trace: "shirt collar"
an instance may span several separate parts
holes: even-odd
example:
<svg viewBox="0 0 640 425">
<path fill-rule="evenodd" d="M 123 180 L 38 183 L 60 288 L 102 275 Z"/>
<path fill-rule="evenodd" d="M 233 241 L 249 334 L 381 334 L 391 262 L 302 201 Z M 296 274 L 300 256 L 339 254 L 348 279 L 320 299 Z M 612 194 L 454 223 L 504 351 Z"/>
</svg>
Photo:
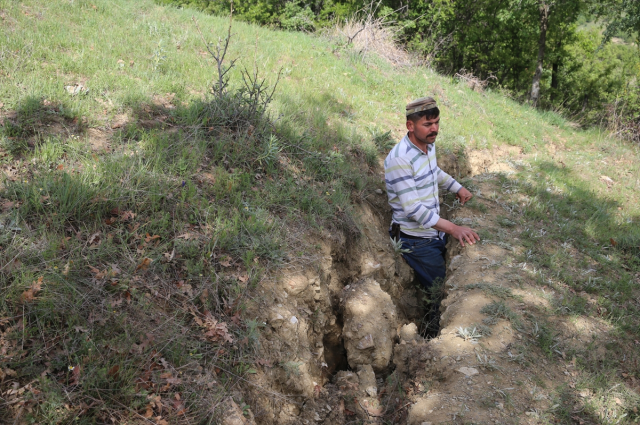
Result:
<svg viewBox="0 0 640 425">
<path fill-rule="evenodd" d="M 408 136 L 408 133 L 407 133 L 404 138 L 408 144 L 410 148 L 412 148 L 418 150 L 420 153 L 425 154 L 427 154 L 419 148 L 412 142 Z M 433 147 L 433 143 L 427 145 L 427 151 L 430 152 L 432 151 Z"/>
</svg>

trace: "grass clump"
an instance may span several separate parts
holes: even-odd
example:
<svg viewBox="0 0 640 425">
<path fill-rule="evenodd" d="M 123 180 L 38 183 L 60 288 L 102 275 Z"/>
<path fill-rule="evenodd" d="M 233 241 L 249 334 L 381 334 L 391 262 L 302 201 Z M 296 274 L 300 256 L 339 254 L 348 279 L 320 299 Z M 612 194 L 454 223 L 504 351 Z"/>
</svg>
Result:
<svg viewBox="0 0 640 425">
<path fill-rule="evenodd" d="M 497 297 L 501 299 L 514 298 L 518 298 L 513 292 L 511 288 L 506 287 L 483 282 L 478 283 L 465 285 L 465 290 L 480 289 L 484 292 L 489 296 L 493 296 Z"/>
<path fill-rule="evenodd" d="M 510 309 L 505 302 L 501 300 L 496 302 L 495 300 L 485 306 L 479 311 L 483 314 L 490 316 L 486 319 L 483 319 L 483 323 L 487 325 L 491 325 L 497 323 L 497 319 L 503 319 L 508 320 L 514 325 L 520 324 L 520 320 L 517 314 Z"/>
</svg>

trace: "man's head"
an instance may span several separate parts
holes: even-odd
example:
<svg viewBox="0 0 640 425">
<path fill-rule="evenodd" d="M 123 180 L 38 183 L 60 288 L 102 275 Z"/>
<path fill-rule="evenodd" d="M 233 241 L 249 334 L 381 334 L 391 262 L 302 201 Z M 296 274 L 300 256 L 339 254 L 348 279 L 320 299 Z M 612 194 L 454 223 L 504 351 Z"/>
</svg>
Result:
<svg viewBox="0 0 640 425">
<path fill-rule="evenodd" d="M 417 141 L 420 144 L 430 144 L 434 143 L 438 134 L 439 126 L 439 116 L 440 112 L 434 99 L 430 97 L 425 97 L 413 101 L 406 106 L 406 112 L 407 122 L 406 124 L 410 139 L 415 138 L 414 143 Z"/>
</svg>

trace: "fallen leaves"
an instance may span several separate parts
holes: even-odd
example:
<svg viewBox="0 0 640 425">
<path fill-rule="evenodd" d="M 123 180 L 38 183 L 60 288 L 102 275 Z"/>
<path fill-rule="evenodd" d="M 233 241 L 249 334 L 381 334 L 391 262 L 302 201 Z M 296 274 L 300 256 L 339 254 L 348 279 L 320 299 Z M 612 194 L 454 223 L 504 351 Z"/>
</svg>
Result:
<svg viewBox="0 0 640 425">
<path fill-rule="evenodd" d="M 20 298 L 22 302 L 29 302 L 34 300 L 37 293 L 40 292 L 43 284 L 43 278 L 42 276 L 37 279 L 38 280 L 33 282 L 29 289 L 22 293 Z"/>
<path fill-rule="evenodd" d="M 75 366 L 68 367 L 70 368 L 71 374 L 69 382 L 70 385 L 78 385 L 80 380 L 81 368 L 80 364 Z"/>
<path fill-rule="evenodd" d="M 142 270 L 147 270 L 153 260 L 151 258 L 145 257 L 140 264 L 139 263 L 135 270 L 135 271 Z"/>
<path fill-rule="evenodd" d="M 167 263 L 172 261 L 174 259 L 175 255 L 175 249 L 172 249 L 171 253 L 167 252 L 163 254 L 163 256 L 165 259 L 165 260 Z"/>
<path fill-rule="evenodd" d="M 210 312 L 206 312 L 204 316 L 204 320 L 200 318 L 196 312 L 192 310 L 191 312 L 196 323 L 204 329 L 203 335 L 208 339 L 215 342 L 224 342 L 233 343 L 233 339 L 227 327 L 227 323 L 217 321 Z"/>
<path fill-rule="evenodd" d="M 134 219 L 136 216 L 136 214 L 131 211 L 124 211 L 120 213 L 120 216 L 121 220 L 126 221 L 128 221 Z"/>
<path fill-rule="evenodd" d="M 16 205 L 15 202 L 10 202 L 12 201 L 5 200 L 0 203 L 0 210 L 3 212 L 5 212 L 11 209 Z"/>
<path fill-rule="evenodd" d="M 118 379 L 119 375 L 120 367 L 121 366 L 117 364 L 115 365 L 109 369 L 108 374 L 108 376 L 114 378 L 114 379 Z"/>
<path fill-rule="evenodd" d="M 160 238 L 160 236 L 158 235 L 154 235 L 152 236 L 148 233 L 146 233 L 145 240 L 146 243 L 148 243 L 152 241 Z"/>
</svg>

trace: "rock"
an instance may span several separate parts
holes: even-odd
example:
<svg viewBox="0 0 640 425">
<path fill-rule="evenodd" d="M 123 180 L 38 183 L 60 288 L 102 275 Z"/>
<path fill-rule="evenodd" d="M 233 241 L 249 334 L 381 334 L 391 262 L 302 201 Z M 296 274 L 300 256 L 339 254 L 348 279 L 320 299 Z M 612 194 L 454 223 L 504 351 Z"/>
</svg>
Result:
<svg viewBox="0 0 640 425">
<path fill-rule="evenodd" d="M 382 195 L 383 193 L 384 192 L 380 189 L 376 189 L 375 192 L 377 194 Z"/>
<path fill-rule="evenodd" d="M 277 328 L 281 326 L 284 320 L 284 316 L 278 311 L 271 311 L 269 315 L 268 320 L 269 324 L 275 328 Z"/>
<path fill-rule="evenodd" d="M 240 408 L 234 401 L 231 397 L 227 397 L 227 399 L 223 402 L 224 410 L 224 414 L 222 418 L 221 425 L 248 425 L 255 424 L 255 422 L 244 417 Z"/>
<path fill-rule="evenodd" d="M 463 256 L 461 255 L 457 255 L 453 257 L 450 262 L 449 267 L 450 270 L 453 271 L 457 270 L 459 268 L 463 261 Z"/>
<path fill-rule="evenodd" d="M 369 397 L 377 397 L 377 385 L 375 375 L 373 369 L 370 365 L 359 365 L 357 374 L 359 379 L 359 385 L 361 390 L 362 388 Z"/>
<path fill-rule="evenodd" d="M 381 263 L 375 259 L 370 257 L 366 257 L 362 259 L 360 266 L 361 271 L 360 274 L 363 277 L 371 275 L 377 272 L 381 269 Z"/>
<path fill-rule="evenodd" d="M 361 350 L 363 350 L 374 347 L 374 343 L 373 338 L 371 334 L 368 334 L 362 338 L 358 343 L 356 347 L 357 348 Z"/>
<path fill-rule="evenodd" d="M 504 408 L 504 404 L 502 403 L 496 403 L 496 408 L 500 409 L 498 410 L 503 410 Z"/>
<path fill-rule="evenodd" d="M 414 323 L 410 323 L 401 327 L 400 332 L 400 336 L 401 340 L 408 341 L 412 341 L 418 338 L 418 329 L 416 324 Z"/>
<path fill-rule="evenodd" d="M 374 279 L 366 279 L 352 285 L 348 290 L 343 291 L 343 300 L 342 304 L 344 323 L 344 345 L 346 349 L 348 362 L 351 368 L 355 369 L 360 365 L 371 365 L 374 371 L 381 372 L 386 369 L 392 356 L 393 346 L 393 341 L 396 336 L 397 322 L 397 316 L 396 309 L 389 294 L 383 291 Z"/>
<path fill-rule="evenodd" d="M 302 275 L 295 275 L 291 276 L 284 277 L 284 288 L 286 292 L 290 295 L 297 295 L 304 291 L 310 284 L 309 280 L 306 276 Z"/>
<path fill-rule="evenodd" d="M 456 370 L 461 373 L 462 373 L 466 376 L 473 376 L 479 374 L 479 372 L 477 369 L 473 368 L 466 367 L 462 367 Z"/>
</svg>

